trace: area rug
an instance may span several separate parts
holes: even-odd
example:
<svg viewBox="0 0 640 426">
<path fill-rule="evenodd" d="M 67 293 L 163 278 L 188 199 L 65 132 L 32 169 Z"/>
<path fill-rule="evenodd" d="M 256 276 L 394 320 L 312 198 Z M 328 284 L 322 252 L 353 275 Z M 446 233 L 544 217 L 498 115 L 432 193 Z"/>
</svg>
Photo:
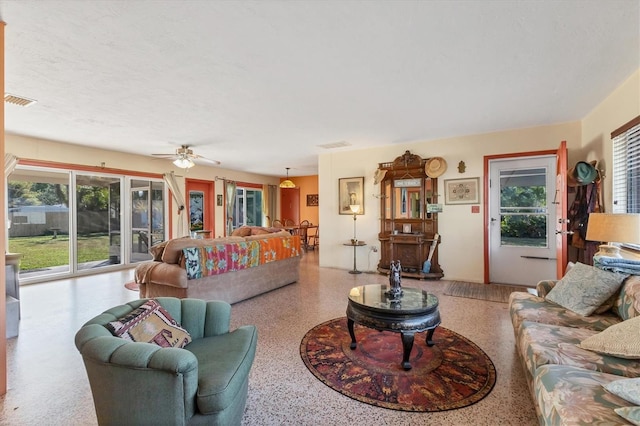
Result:
<svg viewBox="0 0 640 426">
<path fill-rule="evenodd" d="M 138 292 L 139 290 L 139 284 L 133 281 L 131 281 L 124 284 L 124 287 L 130 290 Z"/>
<path fill-rule="evenodd" d="M 418 412 L 435 412 L 461 408 L 474 404 L 489 394 L 496 382 L 496 370 L 490 358 L 476 345 L 466 338 L 446 328 L 437 327 L 433 338 L 435 345 L 431 347 L 426 346 L 426 333 L 416 333 L 410 360 L 413 369 L 406 371 L 401 367 L 402 353 L 402 341 L 399 333 L 382 332 L 356 325 L 354 330 L 358 344 L 355 350 L 350 349 L 351 339 L 348 332 L 346 317 L 333 319 L 316 326 L 306 333 L 301 343 L 300 352 L 303 361 L 312 374 L 326 385 L 344 395 L 364 403 L 395 410 Z"/>
<path fill-rule="evenodd" d="M 530 289 L 524 286 L 493 284 L 475 283 L 456 281 L 451 281 L 446 284 L 444 294 L 450 296 L 468 298 L 497 302 L 508 303 L 509 299 L 509 295 L 513 292 L 526 292 Z"/>
</svg>

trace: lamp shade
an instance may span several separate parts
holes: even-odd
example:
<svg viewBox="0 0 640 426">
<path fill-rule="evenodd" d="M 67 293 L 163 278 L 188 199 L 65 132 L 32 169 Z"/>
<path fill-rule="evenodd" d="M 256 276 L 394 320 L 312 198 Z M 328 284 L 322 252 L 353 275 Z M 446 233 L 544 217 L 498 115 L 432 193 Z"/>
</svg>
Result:
<svg viewBox="0 0 640 426">
<path fill-rule="evenodd" d="M 360 205 L 350 205 L 349 207 L 353 214 L 357 214 L 360 210 Z"/>
<path fill-rule="evenodd" d="M 586 240 L 592 241 L 636 244 L 640 244 L 640 214 L 618 214 L 596 213 L 590 213 L 589 218 L 586 236 Z"/>
<path fill-rule="evenodd" d="M 286 179 L 279 184 L 279 187 L 282 188 L 294 188 L 296 187 L 294 183 L 289 179 L 288 173 L 290 168 L 287 167 L 286 169 L 287 171 L 287 175 Z"/>
<path fill-rule="evenodd" d="M 174 165 L 180 168 L 187 169 L 192 167 L 196 164 L 189 158 L 185 157 L 180 157 L 173 161 Z"/>
</svg>

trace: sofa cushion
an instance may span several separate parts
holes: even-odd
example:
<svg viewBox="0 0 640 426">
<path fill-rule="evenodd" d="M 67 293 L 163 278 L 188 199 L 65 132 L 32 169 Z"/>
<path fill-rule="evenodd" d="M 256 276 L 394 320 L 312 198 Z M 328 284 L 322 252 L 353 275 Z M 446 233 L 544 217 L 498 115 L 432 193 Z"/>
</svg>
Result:
<svg viewBox="0 0 640 426">
<path fill-rule="evenodd" d="M 525 321 L 521 326 L 520 332 L 517 338 L 517 346 L 519 354 L 527 369 L 528 375 L 528 381 L 532 379 L 536 371 L 541 365 L 552 364 L 573 366 L 595 371 L 629 377 L 635 377 L 640 376 L 640 362 L 636 360 L 623 359 L 597 353 L 578 347 L 579 342 L 598 333 L 593 330 L 558 326 Z"/>
<path fill-rule="evenodd" d="M 576 425 L 581 424 L 608 425 L 621 424 L 621 420 L 614 410 L 621 407 L 629 407 L 633 404 L 607 392 L 603 386 L 620 378 L 619 376 L 605 373 L 591 371 L 575 367 L 560 365 L 543 365 L 536 372 L 533 386 L 535 395 L 540 424 L 555 425 Z"/>
<path fill-rule="evenodd" d="M 624 282 L 618 297 L 612 309 L 621 319 L 626 320 L 639 315 L 640 309 L 640 276 L 636 275 L 631 275 Z"/>
<path fill-rule="evenodd" d="M 115 336 L 136 342 L 140 342 L 153 343 L 162 347 L 174 347 L 181 348 L 188 344 L 192 340 L 190 334 L 175 321 L 171 315 L 155 300 L 151 299 L 146 302 L 136 309 L 115 321 L 109 322 L 106 326 Z"/>
<path fill-rule="evenodd" d="M 244 382 L 248 377 L 255 353 L 257 338 L 257 332 L 255 326 L 243 326 L 229 333 L 216 336 L 206 337 L 196 340 L 184 348 L 193 353 L 198 360 L 198 389 L 196 399 L 198 410 L 203 414 L 211 414 L 219 412 L 231 405 L 243 386 Z"/>
<path fill-rule="evenodd" d="M 608 299 L 617 292 L 627 275 L 609 272 L 587 265 L 577 262 L 553 288 L 546 296 L 545 300 L 555 303 L 583 316 L 587 316 L 591 314 Z"/>
<path fill-rule="evenodd" d="M 610 327 L 603 331 L 582 341 L 579 345 L 581 348 L 622 358 L 633 359 L 640 359 L 640 317 L 635 317 Z"/>
<path fill-rule="evenodd" d="M 509 308 L 512 322 L 516 336 L 523 321 L 529 321 L 569 327 L 576 327 L 599 331 L 621 322 L 620 318 L 610 311 L 599 315 L 594 314 L 586 317 L 575 313 L 563 307 L 547 301 L 540 297 L 524 292 L 513 292 L 510 296 Z"/>
<path fill-rule="evenodd" d="M 636 405 L 640 405 L 640 378 L 628 378 L 614 381 L 604 386 L 606 390 L 613 394 L 618 396 Z"/>
</svg>

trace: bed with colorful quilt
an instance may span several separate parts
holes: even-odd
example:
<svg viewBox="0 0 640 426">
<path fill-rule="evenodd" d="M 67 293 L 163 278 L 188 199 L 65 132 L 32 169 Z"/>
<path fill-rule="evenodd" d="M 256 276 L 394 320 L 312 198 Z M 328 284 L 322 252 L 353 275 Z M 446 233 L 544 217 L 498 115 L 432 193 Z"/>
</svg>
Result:
<svg viewBox="0 0 640 426">
<path fill-rule="evenodd" d="M 211 239 L 197 239 L 185 238 L 173 239 L 150 248 L 150 253 L 154 256 L 154 260 L 141 263 L 135 268 L 135 280 L 139 285 L 141 298 L 148 298 L 166 296 L 184 298 L 197 298 L 207 300 L 222 300 L 232 304 L 295 282 L 299 280 L 299 266 L 302 253 L 299 238 L 285 231 L 266 228 L 253 228 L 254 234 Z"/>
</svg>

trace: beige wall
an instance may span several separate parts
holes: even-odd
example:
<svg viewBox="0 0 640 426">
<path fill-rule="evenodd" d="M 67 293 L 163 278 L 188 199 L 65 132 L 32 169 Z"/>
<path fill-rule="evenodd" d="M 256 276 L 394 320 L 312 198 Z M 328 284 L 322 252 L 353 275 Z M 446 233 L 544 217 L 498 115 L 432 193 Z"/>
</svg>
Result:
<svg viewBox="0 0 640 426">
<path fill-rule="evenodd" d="M 605 178 L 602 185 L 606 211 L 611 211 L 612 203 L 611 195 L 612 185 L 611 173 L 612 155 L 612 144 L 610 136 L 612 131 L 618 128 L 640 114 L 640 68 L 630 77 L 582 120 L 582 145 L 579 156 L 588 161 L 595 160 L 599 162 L 598 167 L 604 171 Z"/>
<path fill-rule="evenodd" d="M 438 186 L 440 197 L 439 202 L 443 204 L 443 179 L 483 177 L 483 156 L 488 155 L 556 149 L 562 140 L 566 140 L 570 152 L 580 148 L 581 136 L 580 122 L 575 122 L 556 125 L 438 140 L 388 146 L 357 151 L 322 154 L 319 159 L 320 219 L 323 228 L 320 261 L 321 266 L 351 269 L 353 264 L 353 253 L 351 247 L 342 246 L 353 234 L 353 216 L 338 214 L 338 179 L 344 177 L 365 176 L 365 214 L 357 219 L 357 237 L 369 245 L 358 249 L 358 270 L 375 271 L 380 255 L 369 250 L 372 245 L 380 246 L 376 236 L 379 231 L 380 203 L 374 195 L 379 193 L 379 186 L 373 184 L 373 175 L 379 163 L 393 160 L 408 150 L 424 158 L 439 156 L 447 161 L 448 169 L 439 179 Z M 483 226 L 483 213 L 471 213 L 471 205 L 443 205 L 444 211 L 439 214 L 439 232 L 443 239 L 439 248 L 440 264 L 444 271 L 446 279 L 482 282 L 484 277 Z M 460 174 L 456 168 L 460 161 L 466 162 L 466 173 Z"/>
<path fill-rule="evenodd" d="M 216 176 L 242 182 L 277 185 L 279 181 L 278 177 L 260 175 L 230 170 L 219 167 L 213 167 L 197 165 L 189 170 L 178 169 L 168 160 L 92 148 L 40 139 L 7 134 L 6 139 L 5 152 L 13 154 L 20 158 L 100 167 L 104 162 L 104 167 L 150 173 L 161 174 L 174 171 L 178 182 L 184 194 L 184 180 L 185 176 L 189 178 L 215 181 L 215 190 L 216 194 L 224 194 L 223 182 L 214 180 Z M 224 222 L 224 207 L 215 206 L 215 236 L 223 235 L 225 227 Z M 173 223 L 173 236 L 177 235 L 177 222 L 174 218 Z"/>
</svg>

